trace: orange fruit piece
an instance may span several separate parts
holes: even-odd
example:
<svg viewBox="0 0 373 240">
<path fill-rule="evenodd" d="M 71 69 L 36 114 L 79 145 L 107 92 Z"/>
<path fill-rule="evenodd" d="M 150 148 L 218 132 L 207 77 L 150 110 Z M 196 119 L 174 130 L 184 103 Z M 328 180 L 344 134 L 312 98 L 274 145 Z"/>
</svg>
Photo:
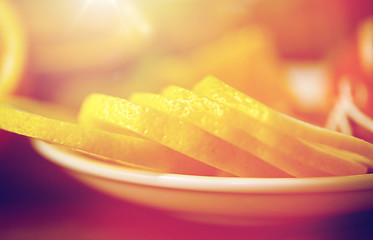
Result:
<svg viewBox="0 0 373 240">
<path fill-rule="evenodd" d="M 226 79 L 229 85 L 239 89 L 246 94 L 279 110 L 283 110 L 285 101 L 288 97 L 285 81 L 285 77 L 282 64 L 276 50 L 275 43 L 270 33 L 266 31 L 263 27 L 251 24 L 250 26 L 237 29 L 226 32 L 223 37 L 211 42 L 197 51 L 189 58 L 190 64 L 189 71 L 198 73 L 196 80 L 199 80 L 207 75 L 213 75 L 220 79 Z M 185 85 L 188 89 L 190 85 Z M 183 85 L 177 84 L 177 85 L 185 87 Z"/>
<path fill-rule="evenodd" d="M 9 100 L 0 102 L 0 129 L 1 129 L 25 136 L 42 140 L 52 143 L 59 144 L 69 147 L 112 161 L 125 163 L 123 164 L 142 168 L 151 169 L 155 171 L 187 174 L 210 175 L 216 175 L 217 169 L 213 168 L 154 142 L 137 137 L 108 132 L 90 127 L 80 125 L 67 121 L 55 119 L 47 116 L 52 116 L 56 112 L 61 111 L 55 105 L 53 111 L 50 111 L 50 105 L 45 106 L 42 103 L 30 100 L 20 100 L 16 99 L 15 101 Z M 22 110 L 13 105 L 19 106 L 22 101 Z M 38 114 L 29 112 L 35 109 Z"/>
<path fill-rule="evenodd" d="M 204 79 L 195 85 L 194 91 L 202 95 L 215 101 L 219 102 L 244 113 L 248 117 L 256 119 L 265 126 L 267 126 L 273 130 L 287 134 L 291 133 L 293 136 L 313 143 L 314 147 L 316 143 L 321 148 L 331 147 L 348 152 L 359 161 L 368 166 L 370 170 L 372 170 L 373 154 L 373 145 L 360 139 L 328 130 L 299 120 L 283 114 L 272 109 L 226 84 L 213 76 L 209 76 Z M 323 159 L 315 159 L 320 165 L 324 165 Z"/>
<path fill-rule="evenodd" d="M 337 175 L 346 175 L 366 173 L 366 168 L 360 164 L 342 160 L 341 154 L 338 155 L 333 152 L 322 151 L 310 145 L 304 144 L 298 140 L 284 134 L 278 133 L 271 130 L 259 123 L 254 119 L 249 118 L 240 112 L 201 96 L 185 89 L 175 86 L 170 86 L 163 91 L 163 95 L 169 97 L 169 99 L 159 95 L 138 93 L 132 95 L 131 100 L 139 104 L 143 104 L 185 119 L 213 134 L 227 141 L 295 177 L 309 177 Z M 312 158 L 323 158 L 325 163 L 323 167 L 313 163 Z"/>
<path fill-rule="evenodd" d="M 6 1 L 2 0 L 0 3 L 0 95 L 8 94 L 13 92 L 17 85 L 23 69 L 25 63 L 26 47 L 26 43 L 24 33 L 21 25 L 20 20 L 12 6 Z"/>
<path fill-rule="evenodd" d="M 221 139 L 216 137 L 192 124 L 179 118 L 155 109 L 135 104 L 124 99 L 98 94 L 92 94 L 84 100 L 79 116 L 79 120 L 84 124 L 103 129 L 111 129 L 117 131 L 123 129 L 124 133 L 131 131 L 141 136 L 157 142 L 207 164 L 237 176 L 246 177 L 283 177 L 289 175 L 257 158 L 254 158 L 244 151 Z"/>
</svg>

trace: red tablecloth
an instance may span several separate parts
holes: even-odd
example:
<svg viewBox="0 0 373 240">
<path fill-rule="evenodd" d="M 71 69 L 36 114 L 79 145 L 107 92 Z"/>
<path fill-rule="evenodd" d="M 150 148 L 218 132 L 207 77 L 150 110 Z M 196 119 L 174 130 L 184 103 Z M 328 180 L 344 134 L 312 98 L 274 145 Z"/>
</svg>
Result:
<svg viewBox="0 0 373 240">
<path fill-rule="evenodd" d="M 161 211 L 151 209 L 118 200 L 95 191 L 85 186 L 73 179 L 60 168 L 39 156 L 32 148 L 26 138 L 11 134 L 4 134 L 8 136 L 6 142 L 1 144 L 0 151 L 0 239 L 4 240 L 9 239 L 87 239 L 91 240 L 102 239 L 133 239 L 137 240 L 148 239 L 182 239 L 194 240 L 201 239 L 266 239 L 270 240 L 281 239 L 303 240 L 356 239 L 373 239 L 373 211 L 341 216 L 326 220 L 318 224 L 301 224 L 294 226 L 271 227 L 267 226 L 220 226 L 189 222 L 174 218 Z"/>
</svg>

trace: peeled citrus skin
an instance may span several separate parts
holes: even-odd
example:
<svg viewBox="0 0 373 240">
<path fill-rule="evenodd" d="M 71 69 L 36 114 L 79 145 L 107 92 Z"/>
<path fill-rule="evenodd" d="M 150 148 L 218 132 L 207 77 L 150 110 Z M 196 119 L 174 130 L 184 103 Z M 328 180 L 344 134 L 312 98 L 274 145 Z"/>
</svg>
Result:
<svg viewBox="0 0 373 240">
<path fill-rule="evenodd" d="M 17 15 L 12 6 L 6 1 L 2 0 L 0 3 L 0 96 L 14 92 L 17 86 L 23 70 L 25 64 L 26 54 L 26 42 L 24 32 L 21 25 L 20 20 Z"/>
<path fill-rule="evenodd" d="M 161 112 L 154 109 L 138 105 L 123 99 L 100 94 L 91 94 L 83 103 L 79 118 L 81 123 L 104 129 L 108 128 L 117 130 L 118 132 L 120 128 L 127 132 L 128 130 L 180 152 L 190 157 L 234 175 L 245 177 L 291 177 L 281 170 L 259 159 L 252 157 L 246 152 L 190 123 L 166 113 Z"/>
</svg>

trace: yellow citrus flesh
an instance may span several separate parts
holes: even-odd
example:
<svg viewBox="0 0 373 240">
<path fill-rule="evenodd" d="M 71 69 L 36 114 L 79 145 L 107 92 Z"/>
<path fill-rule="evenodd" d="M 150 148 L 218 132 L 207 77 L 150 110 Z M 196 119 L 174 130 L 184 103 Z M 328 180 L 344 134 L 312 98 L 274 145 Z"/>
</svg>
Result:
<svg viewBox="0 0 373 240">
<path fill-rule="evenodd" d="M 164 90 L 162 93 L 173 100 L 168 99 L 159 95 L 151 94 L 141 94 L 139 93 L 132 95 L 131 100 L 140 104 L 144 104 L 175 115 L 187 120 L 195 124 L 209 132 L 227 141 L 278 168 L 296 177 L 309 177 L 339 175 L 346 175 L 366 173 L 366 167 L 358 163 L 343 160 L 340 154 L 338 155 L 333 152 L 322 151 L 310 145 L 306 145 L 291 137 L 270 130 L 253 119 L 248 118 L 242 113 L 221 104 L 200 96 L 192 92 L 176 86 L 171 86 Z M 324 163 L 321 167 L 312 158 L 322 158 Z"/>
<path fill-rule="evenodd" d="M 204 116 L 208 113 L 213 115 L 220 120 L 222 124 L 221 128 L 225 125 L 243 130 L 246 134 L 251 135 L 256 139 L 271 146 L 271 152 L 278 150 L 292 156 L 296 156 L 296 163 L 289 160 L 285 161 L 294 166 L 292 168 L 303 168 L 307 171 L 307 167 L 316 168 L 322 171 L 321 175 L 327 173 L 334 175 L 344 175 L 364 173 L 367 167 L 362 167 L 361 163 L 367 166 L 372 165 L 373 161 L 359 154 L 341 150 L 333 147 L 309 142 L 304 140 L 300 137 L 294 137 L 289 133 L 285 133 L 269 127 L 256 119 L 248 116 L 243 112 L 207 98 L 196 93 L 179 87 L 172 86 L 167 88 L 163 92 L 164 95 L 180 100 L 184 103 L 187 103 L 195 110 L 199 109 Z M 322 159 L 322 163 L 319 162 L 311 159 Z M 299 164 L 300 160 L 302 163 L 302 167 Z M 314 169 L 308 169 L 310 170 L 315 173 Z M 294 167 L 295 164 L 299 166 Z"/>
<path fill-rule="evenodd" d="M 118 162 L 119 161 L 129 165 L 134 165 L 140 168 L 144 167 L 155 171 L 186 174 L 211 175 L 215 175 L 217 170 L 209 166 L 204 167 L 201 163 L 159 144 L 137 137 L 123 135 L 83 126 L 73 123 L 59 120 L 28 112 L 23 109 L 18 109 L 9 102 L 2 101 L 0 104 L 0 129 L 16 133 L 22 135 L 66 146 Z M 47 108 L 43 109 L 41 105 L 37 108 L 39 114 L 43 112 L 47 115 L 52 115 Z M 37 103 L 30 100 L 28 109 L 34 109 Z M 196 162 L 193 166 L 192 159 Z"/>
<path fill-rule="evenodd" d="M 248 117 L 256 119 L 266 126 L 269 126 L 272 130 L 281 131 L 285 133 L 290 133 L 294 136 L 315 143 L 332 147 L 354 153 L 363 156 L 373 162 L 373 145 L 360 139 L 351 136 L 345 135 L 335 132 L 303 122 L 286 115 L 280 113 L 251 98 L 239 91 L 227 85 L 214 77 L 210 76 L 204 79 L 195 85 L 194 91 L 204 96 L 233 108 L 246 114 Z"/>
<path fill-rule="evenodd" d="M 272 162 L 277 164 L 276 160 L 281 154 L 276 155 L 276 148 L 273 152 L 267 144 L 262 144 L 254 138 L 243 131 L 225 123 L 220 116 L 224 109 L 215 109 L 216 111 L 210 115 L 203 103 L 200 105 L 195 105 L 187 100 L 178 101 L 173 99 L 169 99 L 160 95 L 145 93 L 136 93 L 131 95 L 130 100 L 138 104 L 145 105 L 180 118 L 190 122 L 212 134 L 234 145 L 247 152 L 248 159 L 255 159 L 258 163 L 262 159 L 268 160 L 268 165 L 277 167 L 276 164 L 271 164 Z M 286 171 L 282 168 L 284 177 L 291 177 L 295 177 L 325 176 L 329 175 L 315 169 L 312 175 L 308 175 L 299 173 L 295 170 Z M 243 163 L 239 163 L 233 158 L 231 162 L 232 165 L 239 164 L 245 164 Z M 266 167 L 266 165 L 262 165 L 262 167 Z M 290 169 L 294 167 L 289 166 Z M 217 114 L 214 117 L 213 114 Z"/>
<path fill-rule="evenodd" d="M 67 108 L 48 102 L 37 100 L 32 99 L 27 97 L 17 96 L 4 96 L 0 97 L 0 101 L 16 109 L 31 113 L 36 115 L 40 115 L 44 117 L 50 118 L 66 122 L 75 123 L 76 121 L 76 113 Z"/>
<path fill-rule="evenodd" d="M 25 63 L 26 43 L 24 33 L 22 29 L 20 21 L 15 11 L 11 5 L 5 1 L 0 1 L 0 70 L 0 95 L 8 94 L 13 92 L 17 85 L 23 69 Z"/>
<path fill-rule="evenodd" d="M 269 147 L 265 144 L 261 144 L 245 132 L 239 129 L 233 127 L 229 124 L 224 123 L 218 116 L 212 116 L 203 110 L 200 113 L 198 107 L 203 105 L 195 106 L 185 101 L 180 102 L 162 97 L 164 96 L 148 93 L 136 93 L 131 95 L 130 100 L 138 104 L 151 107 L 158 110 L 185 120 L 222 139 L 247 152 L 248 158 L 255 162 L 260 162 L 264 159 L 270 158 L 272 161 L 264 161 L 269 164 L 261 164 L 256 166 L 265 169 L 258 169 L 264 171 L 269 171 L 265 168 L 273 169 L 273 166 L 278 167 L 274 164 L 270 164 L 276 160 L 278 160 L 279 156 L 285 154 L 280 153 L 276 156 L 277 150 L 269 151 Z M 271 170 L 276 174 L 285 177 L 292 177 L 296 176 L 300 177 L 323 176 L 331 175 L 315 169 L 308 171 L 313 173 L 300 174 L 283 170 L 278 168 L 280 171 Z M 243 164 L 245 163 L 240 163 L 233 159 L 230 164 Z M 219 111 L 214 113 L 220 114 Z"/>
<path fill-rule="evenodd" d="M 244 151 L 216 137 L 188 122 L 155 109 L 135 104 L 124 99 L 98 94 L 92 94 L 83 102 L 79 117 L 79 119 L 82 123 L 105 129 L 108 128 L 117 131 L 122 128 L 126 133 L 128 130 L 146 138 L 153 140 L 166 146 L 207 164 L 237 176 L 246 177 L 283 177 L 289 175 L 257 158 L 254 158 Z"/>
</svg>

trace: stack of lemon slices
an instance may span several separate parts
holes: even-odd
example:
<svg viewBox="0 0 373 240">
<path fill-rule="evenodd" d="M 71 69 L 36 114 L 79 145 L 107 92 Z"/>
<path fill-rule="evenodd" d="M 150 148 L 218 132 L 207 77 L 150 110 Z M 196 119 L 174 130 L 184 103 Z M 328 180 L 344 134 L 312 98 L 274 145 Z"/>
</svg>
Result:
<svg viewBox="0 0 373 240">
<path fill-rule="evenodd" d="M 0 106 L 0 128 L 19 134 L 72 148 L 110 160 L 154 171 L 173 173 L 213 176 L 262 177 L 268 178 L 338 176 L 364 174 L 373 169 L 373 145 L 362 140 L 308 124 L 282 114 L 262 104 L 212 76 L 209 76 L 196 84 L 192 91 L 176 86 L 168 86 L 160 94 L 146 93 L 134 93 L 128 100 L 101 94 L 90 94 L 83 102 L 76 122 L 70 118 L 56 117 L 62 110 L 25 100 L 20 104 L 21 99 L 3 100 Z"/>
</svg>

